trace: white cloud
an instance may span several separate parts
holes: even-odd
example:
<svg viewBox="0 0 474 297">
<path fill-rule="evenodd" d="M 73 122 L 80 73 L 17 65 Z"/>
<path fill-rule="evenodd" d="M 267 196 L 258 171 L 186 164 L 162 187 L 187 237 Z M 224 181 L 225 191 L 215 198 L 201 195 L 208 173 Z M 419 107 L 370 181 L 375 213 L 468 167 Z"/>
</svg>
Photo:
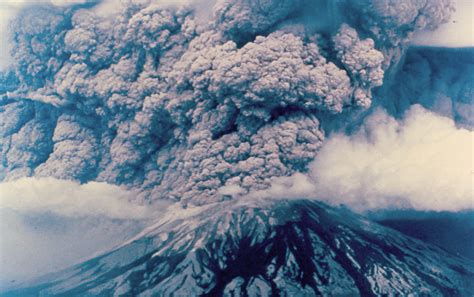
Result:
<svg viewBox="0 0 474 297">
<path fill-rule="evenodd" d="M 416 34 L 413 43 L 417 45 L 430 46 L 455 47 L 474 47 L 474 29 L 473 25 L 474 13 L 474 2 L 471 0 L 455 0 L 456 11 L 449 22 L 440 26 L 440 28 L 434 31 L 423 31 Z"/>
<path fill-rule="evenodd" d="M 324 200 L 334 204 L 344 204 L 357 210 L 400 207 L 408 207 L 420 210 L 455 211 L 474 208 L 473 170 L 474 166 L 473 155 L 474 132 L 456 127 L 452 120 L 435 114 L 415 105 L 408 111 L 403 120 L 397 121 L 381 110 L 376 111 L 364 124 L 356 134 L 349 136 L 338 134 L 332 135 L 324 145 L 316 159 L 311 163 L 309 175 L 297 174 L 290 177 L 276 179 L 270 189 L 252 195 L 282 198 L 310 198 Z"/>
<path fill-rule="evenodd" d="M 54 5 L 59 6 L 65 6 L 77 4 L 83 4 L 89 2 L 94 2 L 96 1 L 82 0 L 53 0 L 49 1 Z"/>
<path fill-rule="evenodd" d="M 134 197 L 133 193 L 116 186 L 104 183 L 92 182 L 81 185 L 75 182 L 50 178 L 25 178 L 0 184 L 0 290 L 19 281 L 56 271 L 92 257 L 98 253 L 118 245 L 140 232 L 164 207 L 160 205 L 161 210 L 134 204 L 128 201 Z"/>
<path fill-rule="evenodd" d="M 150 209 L 145 206 L 135 205 L 127 200 L 133 198 L 133 194 L 116 186 L 104 183 L 95 182 L 91 182 L 81 185 L 73 181 L 61 180 L 48 177 L 49 178 L 24 178 L 8 182 L 0 183 L 0 209 L 6 208 L 21 212 L 35 213 L 50 212 L 62 216 L 69 217 L 96 216 L 120 219 L 142 219 L 147 217 L 152 213 Z"/>
</svg>

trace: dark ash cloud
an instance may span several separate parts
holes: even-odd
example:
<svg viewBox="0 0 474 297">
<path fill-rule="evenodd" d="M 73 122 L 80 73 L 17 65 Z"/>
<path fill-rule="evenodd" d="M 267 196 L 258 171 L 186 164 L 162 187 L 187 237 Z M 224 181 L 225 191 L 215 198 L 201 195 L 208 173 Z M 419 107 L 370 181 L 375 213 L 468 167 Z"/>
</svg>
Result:
<svg viewBox="0 0 474 297">
<path fill-rule="evenodd" d="M 259 1 L 233 0 L 215 2 L 212 15 L 203 21 L 196 5 L 158 5 L 144 1 L 131 1 L 111 15 L 105 14 L 93 4 L 61 7 L 46 5 L 24 9 L 12 26 L 14 66 L 0 75 L 0 124 L 2 159 L 1 177 L 5 182 L 24 176 L 49 176 L 80 181 L 102 181 L 140 190 L 142 199 L 176 199 L 185 203 L 202 204 L 227 198 L 218 191 L 222 186 L 236 186 L 246 191 L 263 189 L 271 185 L 270 179 L 306 171 L 323 143 L 324 133 L 321 121 L 339 114 L 346 118 L 367 108 L 375 101 L 374 89 L 382 85 L 385 74 L 396 67 L 414 31 L 435 28 L 448 19 L 453 7 L 450 1 L 339 1 L 331 4 L 321 1 L 311 5 L 317 15 L 329 14 L 335 19 L 328 24 L 315 23 L 312 12 L 304 12 L 309 1 Z"/>
</svg>

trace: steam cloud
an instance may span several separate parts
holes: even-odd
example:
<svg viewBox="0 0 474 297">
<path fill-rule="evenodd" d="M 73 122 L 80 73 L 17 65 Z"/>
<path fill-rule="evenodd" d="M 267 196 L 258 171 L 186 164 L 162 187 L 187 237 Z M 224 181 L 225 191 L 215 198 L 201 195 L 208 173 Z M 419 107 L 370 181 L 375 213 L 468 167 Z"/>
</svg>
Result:
<svg viewBox="0 0 474 297">
<path fill-rule="evenodd" d="M 52 178 L 22 178 L 17 180 L 0 183 L 0 191 L 1 195 L 0 204 L 0 209 L 7 208 L 17 212 L 34 213 L 43 213 L 47 212 L 66 217 L 74 217 L 93 216 L 104 217 L 114 219 L 142 219 L 146 218 L 151 214 L 151 210 L 147 207 L 134 204 L 129 202 L 133 194 L 115 186 L 104 183 L 92 182 L 82 185 L 72 181 L 63 180 L 59 180 Z"/>
<path fill-rule="evenodd" d="M 23 178 L 13 181 L 0 183 L 0 289 L 15 284 L 14 280 L 23 280 L 50 272 L 59 270 L 90 257 L 95 254 L 119 244 L 135 235 L 146 225 L 152 213 L 150 208 L 133 204 L 128 202 L 133 194 L 116 186 L 93 182 L 81 185 L 75 182 L 48 178 Z M 153 216 L 157 216 L 157 211 L 153 211 Z"/>
<path fill-rule="evenodd" d="M 288 198 L 308 198 L 324 200 L 334 204 L 343 204 L 359 211 L 397 207 L 439 211 L 443 210 L 456 211 L 474 208 L 472 188 L 473 178 L 472 142 L 474 138 L 474 132 L 461 128 L 457 128 L 451 119 L 434 114 L 415 104 L 405 115 L 403 120 L 397 121 L 382 110 L 378 110 L 368 118 L 358 132 L 348 136 L 344 134 L 335 134 L 328 139 L 315 160 L 311 164 L 307 175 L 299 173 L 289 177 L 277 179 L 270 189 L 252 195 Z"/>
<path fill-rule="evenodd" d="M 193 5 L 160 5 L 145 1 L 129 1 L 111 16 L 103 13 L 92 3 L 70 6 L 42 5 L 33 9 L 25 8 L 15 20 L 12 33 L 14 65 L 11 69 L 0 74 L 0 144 L 2 155 L 1 179 L 12 180 L 26 176 L 70 179 L 81 182 L 98 181 L 121 185 L 140 191 L 140 198 L 149 200 L 170 199 L 198 205 L 225 199 L 227 195 L 218 190 L 224 187 L 240 188 L 246 192 L 268 188 L 273 178 L 306 171 L 324 141 L 323 119 L 347 120 L 376 101 L 374 91 L 382 85 L 385 73 L 397 65 L 414 32 L 433 29 L 448 20 L 453 8 L 451 1 L 340 1 L 278 0 L 272 1 L 220 0 L 215 3 L 206 24 Z"/>
</svg>

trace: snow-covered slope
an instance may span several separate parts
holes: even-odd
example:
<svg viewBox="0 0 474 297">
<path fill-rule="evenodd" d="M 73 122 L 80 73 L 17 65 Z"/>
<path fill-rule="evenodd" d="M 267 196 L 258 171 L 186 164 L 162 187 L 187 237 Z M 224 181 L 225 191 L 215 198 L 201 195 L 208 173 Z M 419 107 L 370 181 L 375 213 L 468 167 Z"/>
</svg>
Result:
<svg viewBox="0 0 474 297">
<path fill-rule="evenodd" d="M 406 296 L 472 296 L 474 289 L 472 282 L 474 275 L 474 263 L 470 260 L 453 256 L 439 249 L 372 222 L 343 208 L 333 208 L 322 203 L 305 200 L 284 200 L 261 201 L 232 201 L 185 209 L 170 209 L 168 214 L 135 238 L 110 252 L 67 270 L 6 293 L 2 296 L 47 296 L 51 295 L 70 296 L 320 296 L 379 296 L 384 294 Z"/>
</svg>

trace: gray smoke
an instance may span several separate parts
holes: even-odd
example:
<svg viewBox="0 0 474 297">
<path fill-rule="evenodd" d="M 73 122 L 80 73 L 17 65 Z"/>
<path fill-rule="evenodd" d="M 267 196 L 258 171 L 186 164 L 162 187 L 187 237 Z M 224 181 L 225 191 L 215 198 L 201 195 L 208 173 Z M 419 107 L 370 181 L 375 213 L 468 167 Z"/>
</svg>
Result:
<svg viewBox="0 0 474 297">
<path fill-rule="evenodd" d="M 434 28 L 448 20 L 453 9 L 450 1 L 409 0 L 405 1 L 343 1 L 276 0 L 272 1 L 220 0 L 214 4 L 212 16 L 203 21 L 202 11 L 196 10 L 197 5 L 165 5 L 142 1 L 128 1 L 115 13 L 106 15 L 92 3 L 62 7 L 47 5 L 24 8 L 12 25 L 13 68 L 0 74 L 0 147 L 2 151 L 0 178 L 6 181 L 25 176 L 54 177 L 82 182 L 99 181 L 122 185 L 140 190 L 142 199 L 176 199 L 184 203 L 203 204 L 226 198 L 218 189 L 233 186 L 247 191 L 268 188 L 272 178 L 306 171 L 309 162 L 315 158 L 324 140 L 323 121 L 344 121 L 370 107 L 375 98 L 372 92 L 383 83 L 384 75 L 396 67 L 415 31 Z"/>
</svg>

